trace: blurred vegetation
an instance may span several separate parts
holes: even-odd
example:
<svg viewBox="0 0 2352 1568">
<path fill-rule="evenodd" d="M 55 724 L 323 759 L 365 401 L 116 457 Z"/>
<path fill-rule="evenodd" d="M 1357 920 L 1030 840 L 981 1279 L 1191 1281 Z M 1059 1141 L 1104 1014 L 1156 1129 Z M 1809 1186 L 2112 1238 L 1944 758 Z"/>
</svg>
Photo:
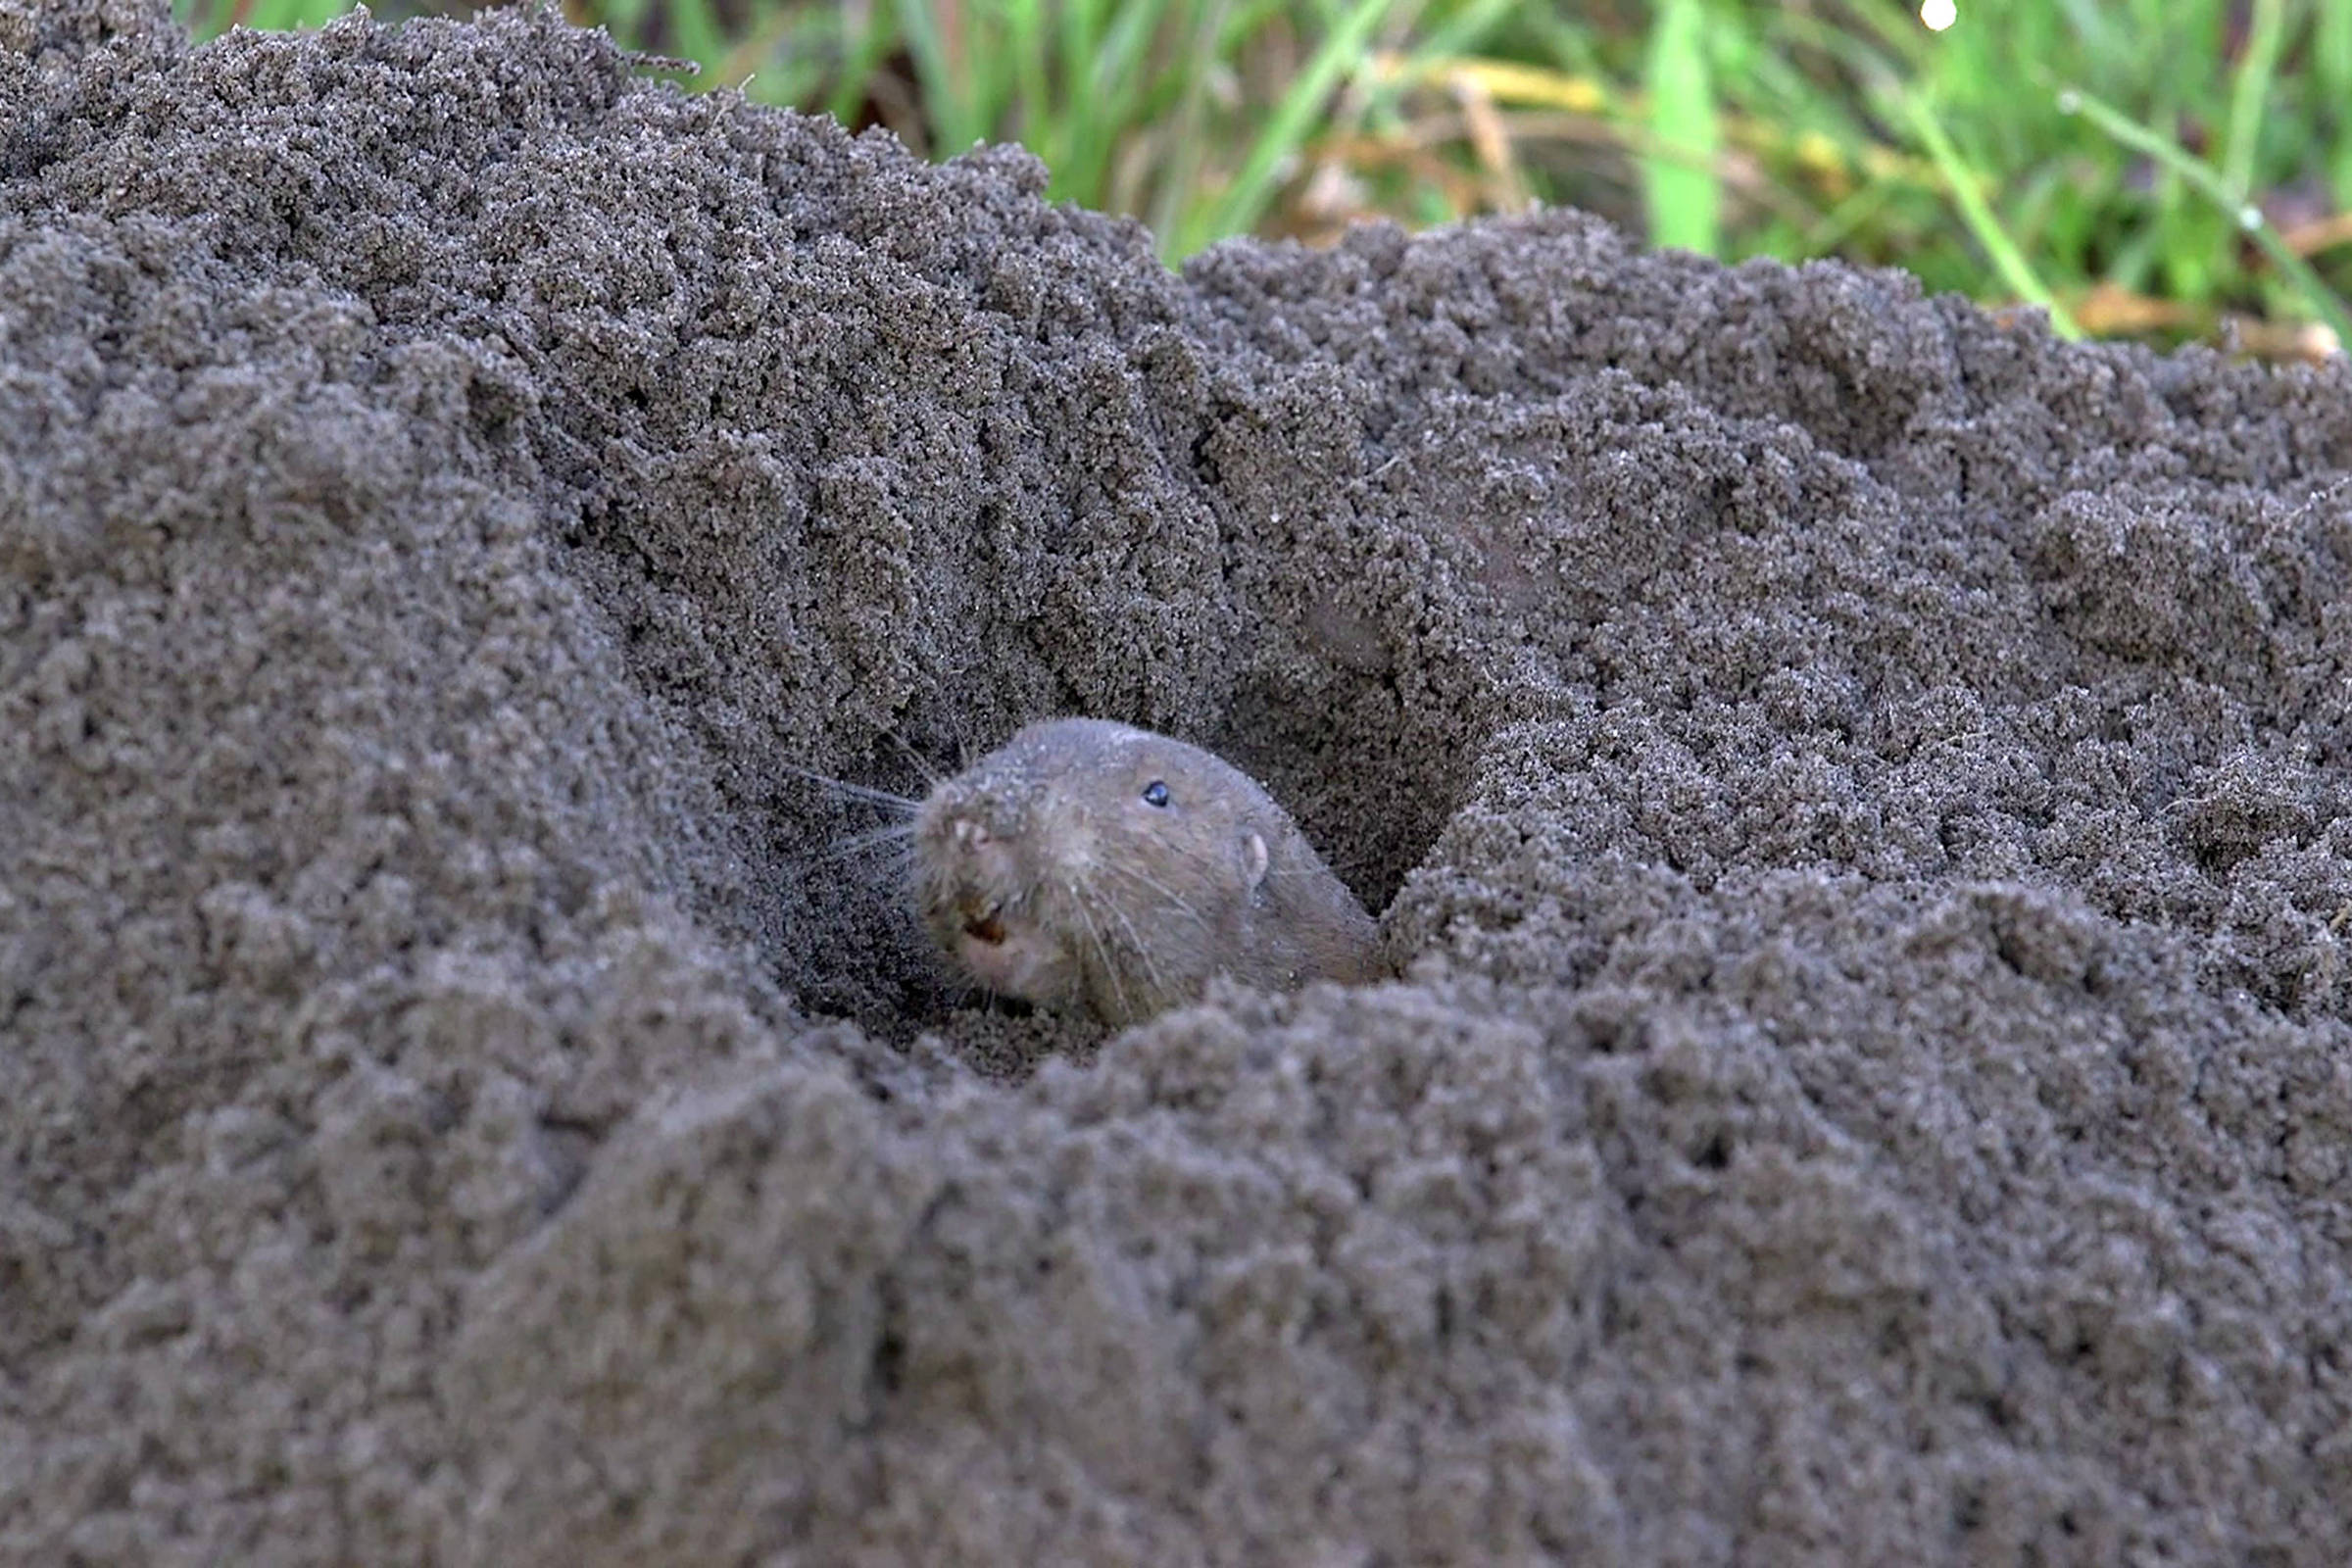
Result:
<svg viewBox="0 0 2352 1568">
<path fill-rule="evenodd" d="M 739 88 L 757 100 L 827 112 L 856 128 L 881 123 L 927 157 L 949 157 L 979 139 L 1023 141 L 1051 165 L 1054 197 L 1145 218 L 1171 261 L 1239 231 L 1325 240 L 1355 220 L 1386 215 L 1415 226 L 1544 203 L 1584 206 L 1655 240 L 1722 257 L 1838 258 L 1909 268 L 1931 288 L 2047 308 L 2064 332 L 2222 341 L 2267 357 L 2314 357 L 2352 337 L 2342 299 L 2352 288 L 2352 0 L 564 0 L 566 14 L 647 53 L 701 62 L 688 89 Z M 349 7 L 334 0 L 178 0 L 194 30 L 318 25 Z M 470 13 L 462 0 L 390 0 L 378 17 Z"/>
</svg>

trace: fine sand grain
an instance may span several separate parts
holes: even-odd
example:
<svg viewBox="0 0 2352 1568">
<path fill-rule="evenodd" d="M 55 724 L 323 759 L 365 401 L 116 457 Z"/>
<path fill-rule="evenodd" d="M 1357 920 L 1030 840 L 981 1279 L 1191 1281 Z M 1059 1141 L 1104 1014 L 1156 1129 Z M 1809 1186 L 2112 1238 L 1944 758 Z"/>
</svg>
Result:
<svg viewBox="0 0 2352 1568">
<path fill-rule="evenodd" d="M 1883 272 L 1703 265 L 1558 212 L 1422 238 L 1367 229 L 1327 254 L 1237 243 L 1169 275 L 1136 226 L 1044 204 L 1039 165 L 1008 149 L 925 168 L 883 138 L 647 81 L 605 40 L 541 16 L 187 45 L 159 0 L 0 3 L 0 1560 L 12 1563 L 897 1564 L 2346 1563 L 2352 1541 L 2352 376 L 2061 344 Z M 787 768 L 897 789 L 1057 711 L 1115 716 L 1212 746 L 1265 781 L 1375 910 L 1405 981 L 1271 999 L 1234 990 L 1122 1036 L 973 1004 L 884 889 L 826 847 L 872 825 Z"/>
</svg>

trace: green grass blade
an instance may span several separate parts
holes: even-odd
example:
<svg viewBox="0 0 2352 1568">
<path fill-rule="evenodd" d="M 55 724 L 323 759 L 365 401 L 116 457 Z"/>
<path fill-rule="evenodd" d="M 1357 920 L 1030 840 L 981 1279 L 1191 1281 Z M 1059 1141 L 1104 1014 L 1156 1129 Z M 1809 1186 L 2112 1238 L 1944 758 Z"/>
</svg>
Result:
<svg viewBox="0 0 2352 1568">
<path fill-rule="evenodd" d="M 1441 17 L 1436 25 L 1411 47 L 1408 58 L 1440 58 L 1476 52 L 1483 47 L 1491 33 L 1509 16 L 1520 0 L 1474 0 L 1456 12 Z"/>
<path fill-rule="evenodd" d="M 726 55 L 726 28 L 714 13 L 710 0 L 669 0 L 667 10 L 675 41 L 672 53 L 712 66 Z"/>
<path fill-rule="evenodd" d="M 2058 93 L 2061 113 L 2080 114 L 2112 139 L 2152 160 L 2210 200 L 2249 235 L 2291 285 L 2308 310 L 2333 332 L 2340 351 L 2352 345 L 2352 314 L 2305 260 L 2288 247 L 2259 210 L 2235 195 L 2223 174 L 2177 144 L 2142 126 L 2093 95 L 2069 86 Z"/>
<path fill-rule="evenodd" d="M 1022 143 L 1045 160 L 1057 176 L 1066 139 L 1066 122 L 1053 114 L 1050 82 L 1051 33 L 1040 0 L 1005 0 L 1003 18 L 1003 41 L 991 46 L 1001 48 L 1011 58 L 1011 103 L 1019 112 L 1019 120 L 1012 129 Z"/>
<path fill-rule="evenodd" d="M 1364 70 L 1371 34 L 1389 11 L 1389 0 L 1355 0 L 1276 107 L 1233 181 L 1209 209 L 1196 211 L 1196 222 L 1183 237 L 1178 254 L 1187 254 L 1212 239 L 1247 230 L 1265 210 L 1285 162 L 1302 145 L 1319 111 L 1342 80 Z"/>
<path fill-rule="evenodd" d="M 2333 4 L 2318 7 L 2312 23 L 2312 60 L 2318 88 L 2324 97 L 2340 103 L 2352 99 L 2352 6 Z M 2337 209 L 2352 208 L 2352 136 L 2338 135 L 2324 154 L 2331 192 Z"/>
<path fill-rule="evenodd" d="M 1210 72 L 1203 68 L 1184 72 L 1182 93 L 1174 116 L 1168 160 L 1154 194 L 1151 223 L 1163 248 L 1178 229 L 1185 205 L 1193 198 L 1199 175 Z M 1190 43 L 1198 63 L 1211 59 L 1225 25 L 1231 0 L 1214 0 L 1199 18 Z"/>
<path fill-rule="evenodd" d="M 902 36 L 888 8 L 879 5 L 861 8 L 844 7 L 840 10 L 846 24 L 854 12 L 860 19 L 856 33 L 844 38 L 841 74 L 822 108 L 837 122 L 849 125 L 867 97 L 871 82 L 885 61 L 902 45 Z"/>
<path fill-rule="evenodd" d="M 2244 201 L 2251 187 L 2258 136 L 2282 46 L 2284 0 L 2254 0 L 2243 57 L 2234 80 L 2224 174 L 2234 203 Z"/>
<path fill-rule="evenodd" d="M 1893 89 L 1902 110 L 1944 178 L 1970 231 L 1992 262 L 2011 293 L 2047 311 L 2054 330 L 2071 341 L 2082 337 L 2081 328 L 2041 281 L 1985 200 L 1979 175 L 1959 152 L 1922 96 L 1904 85 Z"/>
<path fill-rule="evenodd" d="M 913 60 L 931 128 L 931 144 L 925 151 L 932 159 L 946 159 L 965 151 L 981 133 L 966 76 L 956 70 L 939 21 L 938 8 L 927 0 L 901 0 L 895 8 L 899 23 L 899 33 Z"/>
<path fill-rule="evenodd" d="M 1802 233 L 1804 250 L 1811 255 L 1832 254 L 1853 234 L 1877 219 L 1893 198 L 1893 190 L 1887 182 L 1876 181 L 1865 185 L 1837 205 L 1816 223 Z"/>
<path fill-rule="evenodd" d="M 1102 30 L 1104 0 L 1059 0 L 1054 9 L 1057 15 L 1059 38 L 1058 52 L 1065 71 L 1071 74 L 1071 83 L 1080 81 L 1087 63 L 1094 57 Z M 1074 85 L 1064 89 L 1074 94 L 1078 89 Z"/>
<path fill-rule="evenodd" d="M 1054 195 L 1101 207 L 1109 195 L 1115 159 L 1131 137 L 1150 122 L 1140 106 L 1155 80 L 1151 72 L 1151 45 L 1160 28 L 1167 0 L 1140 0 L 1084 19 L 1083 25 L 1071 26 L 1065 17 L 1058 47 L 1082 52 L 1062 55 L 1055 64 L 1063 86 L 1060 101 L 1053 111 L 1054 155 L 1049 155 Z"/>
<path fill-rule="evenodd" d="M 1720 146 L 1720 129 L 1704 48 L 1705 14 L 1702 0 L 1664 0 L 1653 27 L 1648 70 L 1650 136 L 1673 156 L 1643 158 L 1642 167 L 1651 242 L 1712 256 L 1718 254 L 1721 187 L 1714 161 Z"/>
<path fill-rule="evenodd" d="M 1288 10 L 1288 0 L 1250 0 L 1248 4 L 1231 14 L 1213 51 L 1213 57 L 1220 60 L 1229 59 L 1238 52 L 1243 42 Z"/>
<path fill-rule="evenodd" d="M 1149 65 L 1151 46 L 1159 33 L 1166 0 L 1132 0 L 1117 7 L 1113 23 L 1100 32 L 1090 57 L 1070 63 L 1074 78 L 1083 83 L 1081 102 L 1088 106 L 1090 125 L 1086 144 L 1095 152 L 1097 167 L 1107 170 L 1119 132 L 1139 124 L 1138 102 L 1152 80 Z M 1205 74 L 1206 61 L 1196 68 Z"/>
</svg>

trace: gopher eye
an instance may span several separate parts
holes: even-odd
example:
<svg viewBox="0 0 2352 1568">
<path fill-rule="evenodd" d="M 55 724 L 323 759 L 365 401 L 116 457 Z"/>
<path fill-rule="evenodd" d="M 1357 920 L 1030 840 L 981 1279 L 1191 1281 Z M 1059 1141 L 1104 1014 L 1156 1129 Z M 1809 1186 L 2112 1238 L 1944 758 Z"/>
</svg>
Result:
<svg viewBox="0 0 2352 1568">
<path fill-rule="evenodd" d="M 1169 805 L 1170 795 L 1166 784 L 1161 780 L 1152 780 L 1143 789 L 1141 798 L 1148 804 L 1155 808 L 1164 808 Z"/>
</svg>

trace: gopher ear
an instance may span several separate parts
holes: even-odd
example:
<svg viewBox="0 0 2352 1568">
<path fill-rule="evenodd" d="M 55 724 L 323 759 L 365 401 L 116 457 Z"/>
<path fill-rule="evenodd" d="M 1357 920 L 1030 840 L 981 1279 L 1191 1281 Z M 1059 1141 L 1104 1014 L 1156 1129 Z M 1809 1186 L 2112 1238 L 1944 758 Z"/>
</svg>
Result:
<svg viewBox="0 0 2352 1568">
<path fill-rule="evenodd" d="M 1242 844 L 1243 858 L 1247 883 L 1253 893 L 1264 877 L 1269 863 L 1269 854 L 1264 838 L 1257 832 L 1251 831 L 1245 834 Z"/>
</svg>

